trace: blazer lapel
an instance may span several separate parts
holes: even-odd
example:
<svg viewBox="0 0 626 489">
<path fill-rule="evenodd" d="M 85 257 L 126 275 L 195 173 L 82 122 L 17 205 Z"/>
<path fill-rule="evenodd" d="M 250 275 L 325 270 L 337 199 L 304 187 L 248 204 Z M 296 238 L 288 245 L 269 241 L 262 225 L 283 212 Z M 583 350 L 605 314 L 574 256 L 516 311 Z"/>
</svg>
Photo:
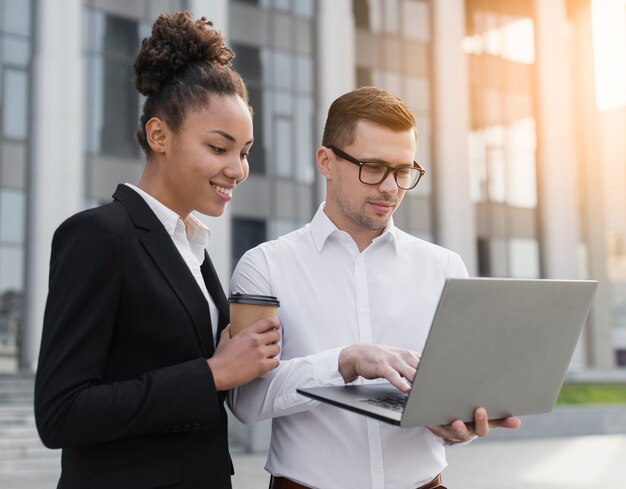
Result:
<svg viewBox="0 0 626 489">
<path fill-rule="evenodd" d="M 197 284 L 191 272 L 162 224 L 140 195 L 126 185 L 119 185 L 113 197 L 124 204 L 136 226 L 144 229 L 148 232 L 139 237 L 141 242 L 154 261 L 166 280 L 188 312 L 192 321 L 194 330 L 201 347 L 204 356 L 208 358 L 214 352 L 211 322 L 207 301 Z"/>
<path fill-rule="evenodd" d="M 214 302 L 218 310 L 219 314 L 216 343 L 218 343 L 222 330 L 230 323 L 229 312 L 229 305 L 226 297 L 213 264 L 207 252 L 205 250 L 205 258 L 201 267 L 201 271 L 208 291 Z"/>
<path fill-rule="evenodd" d="M 216 341 L 216 347 L 219 342 L 222 330 L 230 323 L 229 310 L 229 304 L 223 290 L 216 271 L 208 254 L 205 249 L 205 258 L 201 267 L 201 271 L 208 291 L 212 298 L 218 310 L 219 316 Z M 220 391 L 218 394 L 219 400 L 223 403 L 227 396 L 228 391 Z"/>
</svg>

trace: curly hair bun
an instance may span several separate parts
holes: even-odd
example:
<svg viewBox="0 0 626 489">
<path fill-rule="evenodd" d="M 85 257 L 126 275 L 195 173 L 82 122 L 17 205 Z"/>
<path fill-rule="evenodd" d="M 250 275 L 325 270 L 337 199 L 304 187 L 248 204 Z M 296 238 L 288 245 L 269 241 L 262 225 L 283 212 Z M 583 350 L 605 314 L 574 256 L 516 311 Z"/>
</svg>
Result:
<svg viewBox="0 0 626 489">
<path fill-rule="evenodd" d="M 133 66 L 135 75 L 135 86 L 140 93 L 146 96 L 158 94 L 164 86 L 171 82 L 190 65 L 209 64 L 224 66 L 230 66 L 234 53 L 225 45 L 225 41 L 221 33 L 212 28 L 212 23 L 204 17 L 198 20 L 194 21 L 189 11 L 163 14 L 157 18 L 153 25 L 151 35 L 143 40 Z"/>
</svg>

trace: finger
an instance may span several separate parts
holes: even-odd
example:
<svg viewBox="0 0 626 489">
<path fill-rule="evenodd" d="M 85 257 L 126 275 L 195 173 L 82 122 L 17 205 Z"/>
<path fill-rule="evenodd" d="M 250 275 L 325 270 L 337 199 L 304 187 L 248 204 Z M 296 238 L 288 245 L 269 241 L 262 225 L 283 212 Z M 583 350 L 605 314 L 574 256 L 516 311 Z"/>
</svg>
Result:
<svg viewBox="0 0 626 489">
<path fill-rule="evenodd" d="M 266 351 L 266 358 L 273 358 L 280 353 L 280 348 L 277 344 L 271 344 L 267 346 Z"/>
<path fill-rule="evenodd" d="M 260 338 L 262 343 L 267 345 L 272 344 L 277 344 L 280 340 L 281 335 L 279 330 L 275 329 L 272 329 L 267 331 L 260 334 Z"/>
<path fill-rule="evenodd" d="M 390 367 L 386 372 L 384 376 L 391 384 L 398 388 L 401 392 L 407 393 L 410 391 L 411 387 L 402 377 L 396 370 Z"/>
<path fill-rule="evenodd" d="M 416 373 L 416 369 L 410 365 L 403 362 L 399 362 L 399 365 L 398 365 L 396 370 L 398 371 L 400 375 L 407 379 L 408 381 L 413 382 Z"/>
<path fill-rule="evenodd" d="M 458 441 L 463 441 L 468 439 L 472 437 L 473 433 L 469 426 L 462 421 L 456 420 L 450 424 L 450 429 L 451 427 L 453 433 L 453 437 Z"/>
<path fill-rule="evenodd" d="M 501 428 L 516 429 L 520 427 L 522 423 L 519 417 L 509 417 L 507 418 L 492 420 L 491 419 L 489 423 L 491 427 L 496 428 Z"/>
<path fill-rule="evenodd" d="M 421 356 L 416 352 L 409 350 L 404 350 L 404 353 L 403 357 L 404 361 L 414 369 L 416 369 L 418 365 L 421 358 Z"/>
<path fill-rule="evenodd" d="M 490 424 L 488 418 L 487 411 L 483 408 L 480 407 L 476 409 L 474 417 L 474 433 L 478 436 L 482 437 L 487 435 L 489 431 Z"/>
<path fill-rule="evenodd" d="M 280 321 L 276 318 L 264 318 L 255 322 L 248 326 L 251 330 L 257 333 L 262 333 L 280 328 Z"/>
<path fill-rule="evenodd" d="M 230 324 L 229 324 L 221 331 L 219 340 L 221 346 L 222 342 L 226 343 L 226 342 L 230 341 L 231 337 L 230 328 Z"/>
<path fill-rule="evenodd" d="M 433 433 L 434 435 L 442 438 L 447 439 L 448 433 L 444 426 L 438 425 L 430 425 L 432 426 L 427 426 L 427 429 Z"/>
</svg>

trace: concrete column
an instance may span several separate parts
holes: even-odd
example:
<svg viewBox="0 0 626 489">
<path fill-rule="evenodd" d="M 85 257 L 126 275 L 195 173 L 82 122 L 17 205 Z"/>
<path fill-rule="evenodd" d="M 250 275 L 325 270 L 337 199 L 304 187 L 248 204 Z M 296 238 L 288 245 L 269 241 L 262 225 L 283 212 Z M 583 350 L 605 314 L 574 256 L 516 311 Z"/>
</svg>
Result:
<svg viewBox="0 0 626 489">
<path fill-rule="evenodd" d="M 586 347 L 586 362 L 589 367 L 609 368 L 614 366 L 615 360 L 611 338 L 611 317 L 610 284 L 607 272 L 607 255 L 604 199 L 605 163 L 604 154 L 599 163 L 598 153 L 601 143 L 598 114 L 595 101 L 595 83 L 593 70 L 589 70 L 589 66 L 593 66 L 593 44 L 591 25 L 591 6 L 589 0 L 568 0 L 568 8 L 572 8 L 571 21 L 573 26 L 572 51 L 576 53 L 572 78 L 574 93 L 579 103 L 573 105 L 578 159 L 582 164 L 583 171 L 581 188 L 583 192 L 581 209 L 583 237 L 588 249 L 588 277 L 600 281 L 585 333 Z"/>
<path fill-rule="evenodd" d="M 333 101 L 341 95 L 352 90 L 356 87 L 356 34 L 352 3 L 348 1 L 333 2 L 329 1 L 322 1 L 318 3 L 317 28 L 317 58 L 316 62 L 317 76 L 317 97 L 318 101 L 317 112 L 318 129 L 317 133 L 318 145 L 321 144 L 323 130 L 329 108 Z M 315 210 L 320 202 L 326 198 L 325 180 L 316 173 L 316 201 Z"/>
<path fill-rule="evenodd" d="M 30 164 L 28 198 L 29 213 L 27 230 L 26 291 L 25 318 L 22 330 L 20 354 L 20 367 L 26 369 L 36 369 L 47 290 L 51 241 L 54 230 L 62 221 L 82 208 L 84 199 L 83 103 L 82 0 L 66 0 L 60 9 L 56 0 L 40 0 L 35 3 L 35 31 L 33 65 L 32 122 L 32 145 Z"/>
<path fill-rule="evenodd" d="M 209 245 L 209 252 L 223 287 L 227 291 L 229 287 L 232 267 L 231 253 L 232 227 L 232 217 L 229 205 L 227 205 L 223 215 L 218 217 L 212 217 L 195 214 L 214 232 Z M 228 42 L 228 31 L 229 13 L 227 0 L 188 0 L 188 8 L 195 18 L 204 17 L 213 22 L 213 27 L 224 35 Z"/>
<path fill-rule="evenodd" d="M 465 9 L 463 0 L 438 0 L 431 2 L 433 13 L 433 66 L 434 101 L 434 161 L 435 233 L 437 242 L 443 246 L 459 253 L 465 262 L 471 276 L 477 273 L 475 209 L 470 197 L 468 141 L 469 125 L 469 85 L 467 59 L 461 48 L 465 32 Z"/>
<path fill-rule="evenodd" d="M 567 49 L 567 26 L 565 4 L 562 0 L 547 1 L 535 0 L 535 24 L 537 87 L 537 119 L 539 191 L 543 270 L 546 278 L 573 279 L 578 277 L 577 258 L 577 247 L 580 240 L 578 202 L 576 193 L 577 177 L 576 172 L 571 103 L 572 102 Z"/>
</svg>

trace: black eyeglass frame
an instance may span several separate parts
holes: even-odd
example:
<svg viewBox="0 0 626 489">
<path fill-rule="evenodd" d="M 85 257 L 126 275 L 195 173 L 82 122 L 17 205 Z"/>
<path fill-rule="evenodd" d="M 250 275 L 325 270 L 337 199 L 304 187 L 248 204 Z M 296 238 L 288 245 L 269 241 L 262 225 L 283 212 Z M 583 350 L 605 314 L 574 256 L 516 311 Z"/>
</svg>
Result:
<svg viewBox="0 0 626 489">
<path fill-rule="evenodd" d="M 404 166 L 394 167 L 378 161 L 364 162 L 357 159 L 346 153 L 333 145 L 326 146 L 333 151 L 335 155 L 359 167 L 359 181 L 367 185 L 378 185 L 384 181 L 388 176 L 390 172 L 393 172 L 394 180 L 399 188 L 406 190 L 410 190 L 416 187 L 426 171 L 418 162 L 413 161 L 413 166 Z M 385 168 L 385 173 L 379 182 L 373 183 L 364 182 L 361 177 L 361 172 L 363 167 L 366 163 L 379 165 Z M 400 185 L 397 179 L 397 171 L 409 168 L 414 168 L 420 173 L 415 183 L 411 186 L 407 188 Z"/>
</svg>

